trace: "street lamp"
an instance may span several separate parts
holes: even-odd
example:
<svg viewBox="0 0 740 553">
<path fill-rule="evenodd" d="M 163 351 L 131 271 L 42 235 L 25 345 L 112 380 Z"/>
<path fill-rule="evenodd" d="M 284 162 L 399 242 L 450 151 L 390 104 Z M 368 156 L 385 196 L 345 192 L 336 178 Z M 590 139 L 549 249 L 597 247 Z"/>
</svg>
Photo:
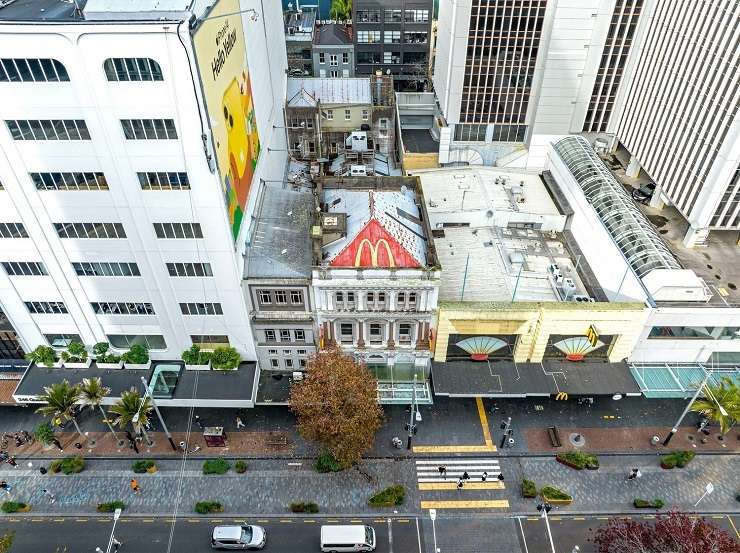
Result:
<svg viewBox="0 0 740 553">
<path fill-rule="evenodd" d="M 113 520 L 114 520 L 113 526 L 107 547 L 105 552 L 99 547 L 96 547 L 96 553 L 106 553 L 110 553 L 115 538 L 114 534 L 117 521 L 120 517 L 122 511 L 121 507 L 114 510 Z"/>
<path fill-rule="evenodd" d="M 694 507 L 697 507 L 700 502 L 708 495 L 714 492 L 714 487 L 712 483 L 710 481 L 705 487 L 705 491 L 704 493 L 695 504 Z"/>
<path fill-rule="evenodd" d="M 144 386 L 145 393 L 144 397 L 149 396 L 153 407 L 163 428 L 164 431 L 173 451 L 177 451 L 177 448 L 167 427 L 162 416 L 154 399 L 148 387 L 146 379 L 142 375 L 141 380 Z"/>
<path fill-rule="evenodd" d="M 435 553 L 439 553 L 440 551 L 441 550 L 437 547 L 436 528 L 435 524 L 436 516 L 436 509 L 429 509 L 429 515 L 432 522 L 433 535 L 434 545 L 434 549 Z"/>
<path fill-rule="evenodd" d="M 541 513 L 541 517 L 544 518 L 546 525 L 548 535 L 552 553 L 556 553 L 548 517 L 548 513 L 552 508 L 549 503 L 546 502 L 537 506 L 537 510 Z"/>
<path fill-rule="evenodd" d="M 681 423 L 693 404 L 696 400 L 706 385 L 709 379 L 712 375 L 714 371 L 710 370 L 706 372 L 705 377 L 697 388 L 696 392 L 670 431 L 663 442 L 663 446 L 667 446 L 671 439 L 676 434 Z M 718 405 L 720 412 L 723 416 L 728 416 L 726 410 L 716 399 L 712 397 L 713 401 Z"/>
<path fill-rule="evenodd" d="M 415 373 L 414 375 L 412 393 L 412 399 L 410 413 L 410 418 L 409 422 L 407 426 L 408 433 L 407 446 L 407 450 L 411 450 L 412 446 L 412 440 L 413 436 L 416 432 L 415 416 L 416 404 L 416 388 L 417 376 Z"/>
</svg>

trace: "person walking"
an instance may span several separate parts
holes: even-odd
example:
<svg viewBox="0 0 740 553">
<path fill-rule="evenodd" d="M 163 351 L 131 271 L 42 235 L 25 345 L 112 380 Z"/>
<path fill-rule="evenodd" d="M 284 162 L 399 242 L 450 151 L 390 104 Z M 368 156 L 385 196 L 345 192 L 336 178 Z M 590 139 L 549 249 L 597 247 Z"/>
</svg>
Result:
<svg viewBox="0 0 740 553">
<path fill-rule="evenodd" d="M 10 465 L 17 469 L 18 468 L 18 464 L 15 458 L 15 456 L 11 456 L 7 461 Z"/>
<path fill-rule="evenodd" d="M 471 479 L 467 471 L 464 471 L 463 476 L 462 474 L 462 479 L 465 480 Z"/>
<path fill-rule="evenodd" d="M 488 475 L 487 471 L 484 471 L 481 477 L 481 481 L 484 482 L 486 482 Z"/>
<path fill-rule="evenodd" d="M 464 486 L 464 482 L 462 478 L 459 478 L 457 484 L 457 490 L 462 490 L 463 486 Z"/>
<path fill-rule="evenodd" d="M 120 547 L 122 546 L 122 542 L 121 542 L 114 537 L 112 537 L 112 539 L 111 543 L 113 547 L 113 552 L 118 552 Z"/>
<path fill-rule="evenodd" d="M 497 477 L 498 480 L 500 481 L 504 481 L 504 477 L 502 473 L 499 473 Z"/>
<path fill-rule="evenodd" d="M 236 426 L 237 430 L 245 427 L 246 426 L 242 420 L 239 416 L 236 416 Z"/>
<path fill-rule="evenodd" d="M 202 430 L 203 430 L 204 426 L 198 414 L 194 416 L 194 421 L 197 426 Z"/>
<path fill-rule="evenodd" d="M 635 480 L 638 476 L 639 470 L 638 468 L 632 468 L 627 478 L 627 481 L 631 481 Z"/>
<path fill-rule="evenodd" d="M 440 475 L 441 476 L 446 480 L 446 478 L 447 470 L 445 466 L 441 465 L 437 467 Z"/>
<path fill-rule="evenodd" d="M 141 490 L 138 481 L 135 479 L 131 479 L 130 482 L 130 486 L 134 494 L 138 494 L 137 495 L 141 493 Z"/>
<path fill-rule="evenodd" d="M 63 448 L 61 444 L 57 438 L 54 438 L 52 443 L 57 447 L 59 451 L 63 451 Z"/>
<path fill-rule="evenodd" d="M 11 485 L 6 482 L 8 481 L 2 480 L 4 481 L 0 481 L 0 489 L 4 491 L 9 497 L 11 494 L 12 487 Z"/>
<path fill-rule="evenodd" d="M 55 495 L 52 493 L 47 489 L 42 489 L 42 493 L 48 498 L 51 504 L 53 504 L 55 501 Z"/>
</svg>

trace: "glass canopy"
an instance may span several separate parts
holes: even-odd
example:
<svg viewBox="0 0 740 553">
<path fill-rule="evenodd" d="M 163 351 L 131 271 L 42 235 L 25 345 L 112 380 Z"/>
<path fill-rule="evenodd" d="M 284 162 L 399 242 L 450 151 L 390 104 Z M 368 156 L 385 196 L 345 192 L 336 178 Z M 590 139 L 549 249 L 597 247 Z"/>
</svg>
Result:
<svg viewBox="0 0 740 553">
<path fill-rule="evenodd" d="M 649 221 L 635 205 L 631 198 L 594 151 L 586 139 L 580 136 L 569 136 L 555 143 L 553 147 L 581 188 L 588 201 L 596 211 L 607 230 L 622 252 L 637 276 L 641 278 L 655 269 L 681 269 L 680 265 Z"/>
</svg>

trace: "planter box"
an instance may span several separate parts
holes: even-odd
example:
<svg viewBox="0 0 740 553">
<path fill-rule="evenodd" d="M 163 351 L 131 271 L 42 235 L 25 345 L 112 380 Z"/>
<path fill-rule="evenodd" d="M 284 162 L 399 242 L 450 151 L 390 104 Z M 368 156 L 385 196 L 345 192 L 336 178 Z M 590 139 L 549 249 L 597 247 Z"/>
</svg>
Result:
<svg viewBox="0 0 740 553">
<path fill-rule="evenodd" d="M 96 362 L 97 367 L 101 369 L 111 369 L 115 370 L 123 368 L 123 364 L 120 360 L 119 362 L 113 363 L 100 363 Z"/>
<path fill-rule="evenodd" d="M 52 367 L 57 368 L 63 368 L 64 366 L 64 362 L 61 360 L 57 360 L 52 366 Z M 45 365 L 40 365 L 45 367 L 47 366 Z"/>
<path fill-rule="evenodd" d="M 210 364 L 211 363 L 204 365 L 190 365 L 186 364 L 185 367 L 186 370 L 197 371 L 207 371 L 211 369 Z"/>
<path fill-rule="evenodd" d="M 552 505 L 568 505 L 572 504 L 573 500 L 572 498 L 570 499 L 551 499 L 546 496 L 543 493 L 542 497 L 544 501 Z"/>
<path fill-rule="evenodd" d="M 149 369 L 151 365 L 151 361 L 148 362 L 144 364 L 140 364 L 124 363 L 124 368 L 126 369 L 139 370 L 147 370 Z"/>
<path fill-rule="evenodd" d="M 92 361 L 89 357 L 88 360 L 84 362 L 64 362 L 64 367 L 70 369 L 85 369 L 90 367 Z"/>
<path fill-rule="evenodd" d="M 25 504 L 25 506 L 21 508 L 20 508 L 18 512 L 22 512 L 26 513 L 31 511 L 31 505 L 29 504 Z"/>
</svg>

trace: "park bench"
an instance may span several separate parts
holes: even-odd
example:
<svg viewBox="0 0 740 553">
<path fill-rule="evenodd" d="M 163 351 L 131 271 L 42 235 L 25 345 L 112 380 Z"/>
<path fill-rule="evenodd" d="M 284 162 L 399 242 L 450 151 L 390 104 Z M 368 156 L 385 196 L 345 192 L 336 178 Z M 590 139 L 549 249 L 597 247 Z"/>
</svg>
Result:
<svg viewBox="0 0 740 553">
<path fill-rule="evenodd" d="M 547 430 L 549 439 L 552 446 L 557 448 L 562 446 L 558 429 L 554 426 L 550 426 Z"/>
</svg>

